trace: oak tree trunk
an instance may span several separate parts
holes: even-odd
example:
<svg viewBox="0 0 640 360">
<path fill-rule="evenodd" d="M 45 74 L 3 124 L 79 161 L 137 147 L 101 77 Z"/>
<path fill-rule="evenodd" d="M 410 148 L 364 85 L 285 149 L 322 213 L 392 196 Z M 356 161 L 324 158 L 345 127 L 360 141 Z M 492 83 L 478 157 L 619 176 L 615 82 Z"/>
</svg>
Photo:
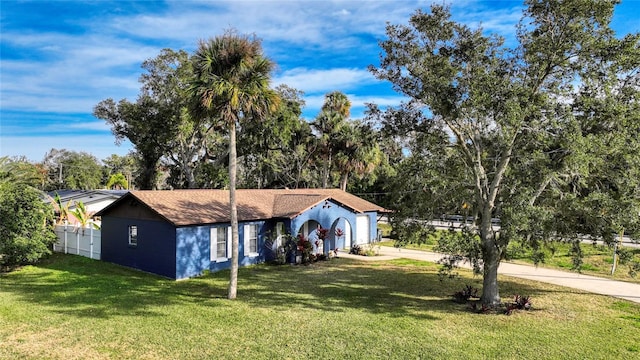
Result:
<svg viewBox="0 0 640 360">
<path fill-rule="evenodd" d="M 488 209 L 484 209 L 487 211 L 483 211 L 480 231 L 482 247 L 483 273 L 483 291 L 480 301 L 484 304 L 493 307 L 500 305 L 500 299 L 498 283 L 498 269 L 501 257 L 500 250 L 495 241 L 495 234 L 492 228 L 491 217 L 492 212 Z"/>
</svg>

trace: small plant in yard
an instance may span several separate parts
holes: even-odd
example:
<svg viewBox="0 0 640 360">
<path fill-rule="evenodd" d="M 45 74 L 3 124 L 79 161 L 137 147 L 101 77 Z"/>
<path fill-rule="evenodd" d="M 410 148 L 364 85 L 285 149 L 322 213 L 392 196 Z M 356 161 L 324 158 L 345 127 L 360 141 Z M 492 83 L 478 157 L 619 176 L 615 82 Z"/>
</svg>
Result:
<svg viewBox="0 0 640 360">
<path fill-rule="evenodd" d="M 367 248 L 365 251 L 365 255 L 368 256 L 377 256 L 379 253 L 380 247 L 381 246 L 375 243 L 369 243 L 368 245 L 367 243 Z"/>
<path fill-rule="evenodd" d="M 320 253 L 324 253 L 325 240 L 326 241 L 329 233 L 329 229 L 328 229 L 320 227 L 316 229 L 316 235 L 318 239 L 315 243 L 317 248 L 315 249 L 320 250 L 320 246 L 322 246 L 322 251 L 318 251 Z"/>
<path fill-rule="evenodd" d="M 629 267 L 628 273 L 630 277 L 634 278 L 636 277 L 638 272 L 640 272 L 640 262 L 635 261 L 633 262 L 632 262 L 628 265 Z"/>
<path fill-rule="evenodd" d="M 463 289 L 454 293 L 453 296 L 454 301 L 460 303 L 465 303 L 471 298 L 478 298 L 478 289 L 473 287 L 469 285 L 466 285 Z"/>
<path fill-rule="evenodd" d="M 298 253 L 302 256 L 302 263 L 306 263 L 310 261 L 310 256 L 312 252 L 313 248 L 313 246 L 311 242 L 301 234 L 299 234 L 298 237 L 297 245 L 297 249 Z"/>
<path fill-rule="evenodd" d="M 380 245 L 373 243 L 369 243 L 365 247 L 358 245 L 353 245 L 350 249 L 349 253 L 351 254 L 365 256 L 375 256 L 379 255 Z"/>
<path fill-rule="evenodd" d="M 516 295 L 515 294 L 513 302 L 506 304 L 506 308 L 505 313 L 506 315 L 510 315 L 514 310 L 530 310 L 532 306 L 530 299 L 530 296 L 526 296 Z"/>
<path fill-rule="evenodd" d="M 476 301 L 468 303 L 469 309 L 473 311 L 474 312 L 482 314 L 488 314 L 495 311 L 495 309 L 485 304 L 481 304 L 477 301 Z M 477 305 L 480 304 L 480 306 Z"/>
<path fill-rule="evenodd" d="M 472 298 L 479 298 L 478 293 L 478 289 L 472 287 L 467 284 L 464 289 L 453 294 L 454 301 L 460 303 L 467 303 L 468 309 L 475 313 L 484 314 L 501 314 L 510 315 L 517 310 L 529 310 L 532 308 L 531 297 L 529 296 L 515 295 L 512 302 L 502 304 L 494 307 L 481 303 L 477 300 L 473 301 L 468 301 Z"/>
<path fill-rule="evenodd" d="M 276 249 L 275 260 L 274 259 L 275 264 L 282 265 L 286 263 L 287 261 L 287 251 L 285 247 L 281 245 Z"/>
</svg>

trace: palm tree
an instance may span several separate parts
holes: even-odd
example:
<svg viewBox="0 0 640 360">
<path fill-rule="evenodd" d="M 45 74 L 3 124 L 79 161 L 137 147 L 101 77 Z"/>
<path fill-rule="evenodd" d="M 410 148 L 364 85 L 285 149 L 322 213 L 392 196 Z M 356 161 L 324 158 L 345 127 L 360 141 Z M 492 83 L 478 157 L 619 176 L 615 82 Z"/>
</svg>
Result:
<svg viewBox="0 0 640 360">
<path fill-rule="evenodd" d="M 23 157 L 18 157 L 10 158 L 7 156 L 2 156 L 0 159 L 0 183 L 10 182 L 13 183 L 25 184 L 37 188 L 44 180 L 44 178 L 40 172 L 37 164 L 32 164 Z"/>
<path fill-rule="evenodd" d="M 124 189 L 128 189 L 128 183 L 126 178 L 122 173 L 118 173 L 116 174 L 112 174 L 109 178 L 107 182 L 106 187 L 109 189 L 115 189 L 119 190 Z"/>
<path fill-rule="evenodd" d="M 236 164 L 237 160 L 236 143 L 236 127 L 246 121 L 259 121 L 276 108 L 279 101 L 277 94 L 269 88 L 270 74 L 275 64 L 263 56 L 261 43 L 257 38 L 237 34 L 235 31 L 228 31 L 224 34 L 199 43 L 199 47 L 193 57 L 194 78 L 191 85 L 192 96 L 195 101 L 194 116 L 214 121 L 221 120 L 226 124 L 229 132 L 229 184 L 232 239 L 231 271 L 228 298 L 235 300 L 237 293 L 238 253 L 238 222 L 235 192 L 236 188 Z"/>
<path fill-rule="evenodd" d="M 56 216 L 56 224 L 62 224 L 69 219 L 69 215 L 70 211 L 69 209 L 71 205 L 71 200 L 64 204 L 59 194 L 56 192 L 54 197 L 47 195 L 54 209 L 54 212 Z"/>
<path fill-rule="evenodd" d="M 341 190 L 346 191 L 348 179 L 351 174 L 356 175 L 359 179 L 371 173 L 381 164 L 383 155 L 380 149 L 376 135 L 370 127 L 363 123 L 356 121 L 345 124 L 336 136 L 335 158 L 334 162 L 337 169 L 340 173 L 340 186 Z"/>
<path fill-rule="evenodd" d="M 332 166 L 332 158 L 336 145 L 337 135 L 345 124 L 347 119 L 350 115 L 351 104 L 346 95 L 338 91 L 325 94 L 325 100 L 320 113 L 312 124 L 315 129 L 319 132 L 323 159 L 322 184 L 323 188 L 327 188 Z"/>
<path fill-rule="evenodd" d="M 99 229 L 101 227 L 91 221 L 95 212 L 90 212 L 81 200 L 76 203 L 76 208 L 68 211 L 68 215 L 72 220 L 77 227 L 76 232 L 79 232 L 81 228 L 84 235 L 84 230 L 90 223 L 94 229 Z"/>
</svg>

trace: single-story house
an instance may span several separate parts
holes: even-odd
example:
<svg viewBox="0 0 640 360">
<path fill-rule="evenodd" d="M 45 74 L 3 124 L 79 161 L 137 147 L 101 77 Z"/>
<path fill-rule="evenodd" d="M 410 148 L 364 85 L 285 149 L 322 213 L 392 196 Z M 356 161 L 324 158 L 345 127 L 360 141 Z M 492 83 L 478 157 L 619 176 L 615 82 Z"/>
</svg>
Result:
<svg viewBox="0 0 640 360">
<path fill-rule="evenodd" d="M 131 191 L 95 215 L 102 217 L 102 260 L 111 262 L 176 279 L 186 278 L 198 275 L 207 270 L 214 271 L 230 268 L 231 242 L 229 190 L 195 190 Z M 315 250 L 328 253 L 329 249 L 348 248 L 355 244 L 366 244 L 377 237 L 377 215 L 388 210 L 349 193 L 336 189 L 291 189 L 273 190 L 240 189 L 236 191 L 239 227 L 239 262 L 241 266 L 263 262 L 273 257 L 285 234 L 301 234 L 315 243 L 317 228 L 329 229 L 328 237 L 323 246 Z"/>
</svg>

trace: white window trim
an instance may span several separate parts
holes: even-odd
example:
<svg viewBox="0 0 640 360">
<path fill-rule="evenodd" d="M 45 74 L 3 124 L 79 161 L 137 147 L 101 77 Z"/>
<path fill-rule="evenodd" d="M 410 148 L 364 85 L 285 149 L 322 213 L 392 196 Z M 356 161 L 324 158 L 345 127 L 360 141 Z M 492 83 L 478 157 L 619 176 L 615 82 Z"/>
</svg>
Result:
<svg viewBox="0 0 640 360">
<path fill-rule="evenodd" d="M 128 228 L 128 245 L 137 247 L 138 241 L 138 229 L 137 225 L 129 225 Z M 136 232 L 135 239 L 135 243 L 132 242 L 132 229 L 134 229 L 134 227 Z"/>
<path fill-rule="evenodd" d="M 251 227 L 254 226 L 256 227 L 256 249 L 259 245 L 259 228 L 257 224 L 245 224 L 243 227 L 243 241 L 244 257 L 255 257 L 259 256 L 259 252 L 250 252 L 250 237 Z"/>
<path fill-rule="evenodd" d="M 223 257 L 217 258 L 217 236 L 219 227 L 212 227 L 210 230 L 210 261 L 215 262 L 225 262 L 229 260 L 231 252 L 231 227 L 226 225 L 227 232 L 226 243 L 227 249 L 226 254 L 227 252 L 227 257 Z"/>
</svg>

